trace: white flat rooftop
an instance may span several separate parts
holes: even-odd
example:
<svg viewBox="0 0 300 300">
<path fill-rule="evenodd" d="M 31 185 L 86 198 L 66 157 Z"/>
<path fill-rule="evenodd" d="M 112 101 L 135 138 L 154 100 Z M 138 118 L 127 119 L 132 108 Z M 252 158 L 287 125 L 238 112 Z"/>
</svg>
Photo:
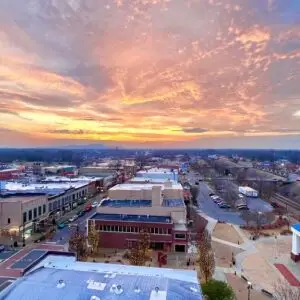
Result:
<svg viewBox="0 0 300 300">
<path fill-rule="evenodd" d="M 1 185 L 1 189 L 5 192 L 24 192 L 22 193 L 31 192 L 43 192 L 51 194 L 52 191 L 56 192 L 67 190 L 71 188 L 75 188 L 75 189 L 86 186 L 88 182 L 83 182 L 61 183 L 50 183 L 30 184 L 26 184 L 18 182 L 2 182 Z"/>
<path fill-rule="evenodd" d="M 164 168 L 153 168 L 146 170 L 142 170 L 136 173 L 144 174 L 147 173 L 154 173 L 165 174 L 169 174 L 178 173 L 176 169 L 174 169 L 172 173 L 171 168 L 168 169 Z"/>
<path fill-rule="evenodd" d="M 145 183 L 144 184 L 140 183 L 127 183 L 123 184 L 119 184 L 109 189 L 112 190 L 139 190 L 152 189 L 153 186 L 161 186 L 163 191 L 164 188 L 165 189 L 183 189 L 180 183 L 175 183 L 171 185 L 173 186 L 166 186 L 163 184 Z"/>
<path fill-rule="evenodd" d="M 83 182 L 90 182 L 103 179 L 103 177 L 94 177 L 80 176 L 72 178 L 61 176 L 48 176 L 42 181 L 47 182 Z"/>
<path fill-rule="evenodd" d="M 140 183 L 138 182 L 144 183 L 151 184 L 162 184 L 169 181 L 173 184 L 177 184 L 177 182 L 173 180 L 169 180 L 164 178 L 156 178 L 140 177 L 135 177 L 129 180 L 131 181 L 128 182 L 135 182 Z"/>
</svg>

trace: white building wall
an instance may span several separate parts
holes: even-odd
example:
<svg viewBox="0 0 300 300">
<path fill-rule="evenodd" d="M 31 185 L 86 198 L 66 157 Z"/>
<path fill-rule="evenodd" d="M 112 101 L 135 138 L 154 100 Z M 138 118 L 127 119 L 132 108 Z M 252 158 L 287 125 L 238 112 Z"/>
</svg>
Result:
<svg viewBox="0 0 300 300">
<path fill-rule="evenodd" d="M 114 188 L 109 190 L 108 192 L 108 196 L 110 199 L 123 200 L 127 199 L 130 200 L 151 200 L 152 198 L 152 189 L 147 188 L 143 189 L 130 189 L 130 187 L 127 188 L 129 189 L 121 188 L 120 189 Z M 164 199 L 183 199 L 183 190 L 180 186 L 180 188 L 166 188 L 162 189 L 162 192 Z"/>
</svg>

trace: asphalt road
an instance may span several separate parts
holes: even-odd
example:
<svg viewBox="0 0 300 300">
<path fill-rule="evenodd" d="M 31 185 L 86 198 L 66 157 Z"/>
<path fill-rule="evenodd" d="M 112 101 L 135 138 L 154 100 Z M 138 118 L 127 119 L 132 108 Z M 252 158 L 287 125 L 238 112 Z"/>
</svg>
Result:
<svg viewBox="0 0 300 300">
<path fill-rule="evenodd" d="M 86 213 L 81 217 L 77 219 L 73 222 L 68 224 L 65 228 L 61 229 L 57 229 L 55 234 L 53 238 L 48 241 L 53 242 L 55 242 L 62 245 L 66 244 L 68 241 L 72 231 L 76 229 L 76 225 L 78 224 L 81 231 L 85 231 L 86 220 L 92 215 L 96 212 L 96 208 L 93 208 L 91 211 Z M 86 205 L 90 203 L 91 204 L 95 201 L 100 202 L 100 201 L 103 197 L 106 194 L 102 193 L 101 193 L 90 199 L 83 205 L 80 206 L 69 212 L 64 216 L 57 220 L 57 223 L 62 223 L 66 220 L 67 220 L 78 213 L 77 212 L 83 210 Z M 68 225 L 74 225 L 69 227 Z"/>
<path fill-rule="evenodd" d="M 63 245 L 67 243 L 73 230 L 76 230 L 76 225 L 79 225 L 79 229 L 82 231 L 85 231 L 86 220 L 92 215 L 95 213 L 96 209 L 97 208 L 93 208 L 90 212 L 85 213 L 85 215 L 79 218 L 73 222 L 68 224 L 65 228 L 61 229 L 57 229 L 57 230 L 53 238 L 50 240 L 49 241 L 58 243 L 59 244 Z M 74 225 L 70 227 L 68 225 Z"/>
</svg>

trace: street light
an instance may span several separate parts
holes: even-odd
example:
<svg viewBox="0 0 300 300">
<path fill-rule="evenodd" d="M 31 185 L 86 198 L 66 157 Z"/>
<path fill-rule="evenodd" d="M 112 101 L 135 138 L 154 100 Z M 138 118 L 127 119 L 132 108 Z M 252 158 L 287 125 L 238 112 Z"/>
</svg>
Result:
<svg viewBox="0 0 300 300">
<path fill-rule="evenodd" d="M 247 289 L 248 287 L 248 300 L 250 300 L 250 291 L 252 287 L 252 283 L 248 281 L 247 283 L 248 285 Z"/>
</svg>

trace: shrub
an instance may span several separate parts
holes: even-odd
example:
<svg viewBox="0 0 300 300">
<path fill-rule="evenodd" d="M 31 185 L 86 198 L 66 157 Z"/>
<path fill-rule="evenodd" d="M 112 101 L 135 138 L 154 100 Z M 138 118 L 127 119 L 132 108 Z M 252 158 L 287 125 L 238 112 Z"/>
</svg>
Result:
<svg viewBox="0 0 300 300">
<path fill-rule="evenodd" d="M 235 295 L 233 290 L 227 283 L 220 281 L 215 280 L 211 280 L 206 283 L 201 284 L 203 294 L 207 296 L 209 300 L 233 300 L 235 299 Z"/>
</svg>

